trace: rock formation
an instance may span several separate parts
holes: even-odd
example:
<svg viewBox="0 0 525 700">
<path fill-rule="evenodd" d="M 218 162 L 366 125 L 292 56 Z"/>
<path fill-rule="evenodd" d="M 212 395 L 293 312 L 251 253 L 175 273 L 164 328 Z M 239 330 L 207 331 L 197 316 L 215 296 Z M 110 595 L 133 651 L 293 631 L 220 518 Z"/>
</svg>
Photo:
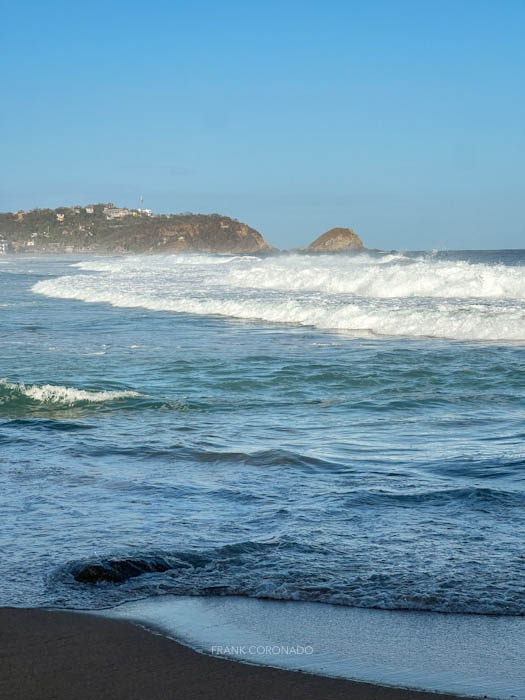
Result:
<svg viewBox="0 0 525 700">
<path fill-rule="evenodd" d="M 170 563 L 163 557 L 151 557 L 142 559 L 110 559 L 98 562 L 81 564 L 73 567 L 72 573 L 76 581 L 83 583 L 95 584 L 105 581 L 115 583 L 119 583 L 129 579 L 146 573 L 163 572 L 170 570 L 172 568 Z"/>
<path fill-rule="evenodd" d="M 352 250 L 358 250 L 363 248 L 363 244 L 359 237 L 351 229 L 345 228 L 333 228 L 320 236 L 307 247 L 307 252 L 320 253 L 325 253 L 346 252 Z"/>
<path fill-rule="evenodd" d="M 211 226 L 208 221 L 192 223 L 184 223 L 176 225 L 163 227 L 159 232 L 156 249 L 165 252 L 175 253 L 184 252 L 247 254 L 269 252 L 271 248 L 264 240 L 261 234 L 247 225 L 234 220 L 224 218 L 217 222 L 213 221 Z M 150 248 L 150 252 L 154 252 L 155 248 Z"/>
</svg>

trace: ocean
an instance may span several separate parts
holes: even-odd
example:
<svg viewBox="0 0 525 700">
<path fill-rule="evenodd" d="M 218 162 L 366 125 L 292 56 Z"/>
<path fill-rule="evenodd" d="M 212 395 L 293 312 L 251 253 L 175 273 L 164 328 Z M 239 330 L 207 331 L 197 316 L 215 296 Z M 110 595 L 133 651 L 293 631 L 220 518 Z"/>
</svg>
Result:
<svg viewBox="0 0 525 700">
<path fill-rule="evenodd" d="M 229 596 L 336 604 L 344 607 L 506 616 L 525 615 L 525 251 L 462 251 L 311 256 L 287 254 L 266 257 L 213 255 L 0 257 L 0 549 L 0 605 L 97 609 L 155 596 Z M 79 580 L 88 566 L 110 579 L 95 584 Z"/>
</svg>

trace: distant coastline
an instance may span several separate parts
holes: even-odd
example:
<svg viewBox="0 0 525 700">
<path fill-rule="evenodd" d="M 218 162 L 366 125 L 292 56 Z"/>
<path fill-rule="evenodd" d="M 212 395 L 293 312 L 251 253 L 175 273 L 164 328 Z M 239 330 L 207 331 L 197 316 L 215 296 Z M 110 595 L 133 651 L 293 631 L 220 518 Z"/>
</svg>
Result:
<svg viewBox="0 0 525 700">
<path fill-rule="evenodd" d="M 256 230 L 235 219 L 217 214 L 206 215 L 189 213 L 162 215 L 153 214 L 150 210 L 121 208 L 109 203 L 51 209 L 36 209 L 6 213 L 0 213 L 0 253 L 172 253 L 183 252 L 250 253 L 268 252 L 273 249 Z"/>
<path fill-rule="evenodd" d="M 116 206 L 112 203 L 102 204 L 79 206 L 24 210 L 14 212 L 0 213 L 0 255 L 29 253 L 48 254 L 69 254 L 182 253 L 189 252 L 239 254 L 270 254 L 280 251 L 266 242 L 258 231 L 237 219 L 217 214 L 196 214 L 188 212 L 177 214 L 155 214 L 149 209 L 129 209 Z M 362 241 L 351 229 L 334 228 L 318 237 L 308 248 L 298 248 L 296 252 L 321 253 L 363 249 Z"/>
</svg>

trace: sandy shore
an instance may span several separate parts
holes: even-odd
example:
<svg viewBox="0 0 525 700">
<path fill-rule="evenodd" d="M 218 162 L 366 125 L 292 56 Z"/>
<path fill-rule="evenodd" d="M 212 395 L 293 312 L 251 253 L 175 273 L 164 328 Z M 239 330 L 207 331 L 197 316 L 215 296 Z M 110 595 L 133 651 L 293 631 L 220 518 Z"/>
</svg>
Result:
<svg viewBox="0 0 525 700">
<path fill-rule="evenodd" d="M 1 608 L 0 613 L 0 697 L 4 700 L 91 700 L 101 698 L 105 700 L 219 700 L 223 699 L 256 700 L 367 700 L 447 700 L 457 696 L 404 690 L 238 663 L 232 661 L 200 654 L 171 640 L 138 627 L 128 622 L 66 612 L 53 612 L 37 609 Z"/>
</svg>

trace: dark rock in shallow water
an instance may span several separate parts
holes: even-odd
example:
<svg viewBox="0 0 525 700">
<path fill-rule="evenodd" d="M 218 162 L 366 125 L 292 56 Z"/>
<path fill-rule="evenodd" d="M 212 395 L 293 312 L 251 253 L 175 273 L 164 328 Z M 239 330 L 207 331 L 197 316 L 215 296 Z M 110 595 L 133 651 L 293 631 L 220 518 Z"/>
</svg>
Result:
<svg viewBox="0 0 525 700">
<path fill-rule="evenodd" d="M 158 559 L 132 559 L 108 560 L 101 563 L 95 563 L 80 565 L 74 568 L 72 573 L 77 582 L 95 584 L 101 582 L 108 582 L 119 583 L 131 578 L 147 573 L 160 572 L 164 572 L 172 568 L 171 564 L 165 559 L 160 558 Z"/>
</svg>

